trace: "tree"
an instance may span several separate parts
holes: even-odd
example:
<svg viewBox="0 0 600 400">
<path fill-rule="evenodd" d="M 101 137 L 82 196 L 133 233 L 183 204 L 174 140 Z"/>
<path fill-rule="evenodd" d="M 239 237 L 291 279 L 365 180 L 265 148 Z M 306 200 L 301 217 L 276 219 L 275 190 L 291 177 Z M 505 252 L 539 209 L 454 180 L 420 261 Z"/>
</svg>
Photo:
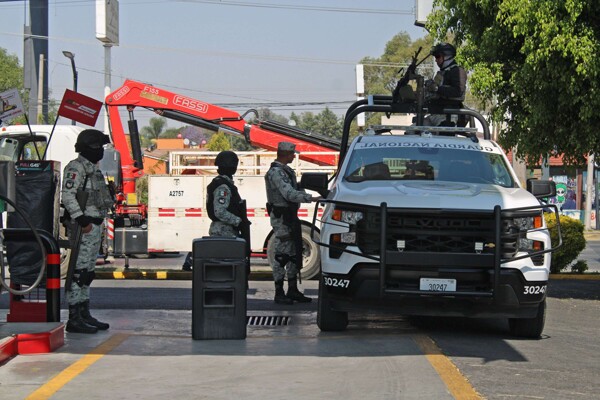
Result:
<svg viewBox="0 0 600 400">
<path fill-rule="evenodd" d="M 300 121 L 297 128 L 311 132 L 318 133 L 318 119 L 313 112 L 303 112 L 300 117 Z"/>
<path fill-rule="evenodd" d="M 333 138 L 341 138 L 342 134 L 342 122 L 327 106 L 322 112 L 317 115 L 317 125 L 316 130 L 319 134 Z"/>
<path fill-rule="evenodd" d="M 23 87 L 23 69 L 19 63 L 18 57 L 14 55 L 9 55 L 5 48 L 0 48 L 0 92 L 12 89 L 17 89 L 22 91 Z"/>
<path fill-rule="evenodd" d="M 182 138 L 187 139 L 192 143 L 199 145 L 206 144 L 212 135 L 212 132 L 199 127 L 193 126 L 184 126 L 180 131 Z"/>
<path fill-rule="evenodd" d="M 400 32 L 387 42 L 383 53 L 379 58 L 365 57 L 359 62 L 364 65 L 365 95 L 390 95 L 395 88 L 397 83 L 405 69 L 410 65 L 412 58 L 416 53 L 419 48 L 421 48 L 418 59 L 419 62 L 427 56 L 432 46 L 432 38 L 428 36 L 418 39 L 413 42 L 407 32 Z M 421 64 L 418 69 L 418 73 L 426 77 L 433 77 L 433 60 L 430 62 L 426 61 Z M 367 126 L 381 123 L 382 113 L 366 113 L 365 117 Z M 351 130 L 351 136 L 355 136 L 358 132 L 358 127 L 354 121 Z"/>
<path fill-rule="evenodd" d="M 151 140 L 155 140 L 159 138 L 163 132 L 167 122 L 166 118 L 162 117 L 154 117 L 149 119 L 149 126 L 142 127 L 141 133 L 146 137 Z"/>
<path fill-rule="evenodd" d="M 23 69 L 19 63 L 18 57 L 14 55 L 9 55 L 5 48 L 0 48 L 0 93 L 11 89 L 15 89 L 19 90 L 20 96 L 26 110 L 28 102 L 27 101 L 28 98 L 23 91 Z M 26 121 L 23 116 L 20 116 L 10 121 L 12 123 L 24 124 Z"/>
<path fill-rule="evenodd" d="M 258 111 L 260 118 L 258 119 L 263 120 L 271 120 L 282 123 L 286 124 L 287 122 L 287 118 L 274 112 L 268 108 L 259 108 Z"/>
<path fill-rule="evenodd" d="M 440 40 L 451 38 L 459 47 L 459 57 L 464 67 L 471 71 L 469 86 L 478 97 L 491 107 L 493 120 L 504 123 L 498 141 L 506 148 L 517 147 L 530 165 L 537 165 L 541 157 L 551 154 L 563 155 L 563 162 L 570 164 L 581 164 L 582 156 L 590 152 L 598 153 L 600 146 L 597 124 L 597 113 L 600 108 L 600 3 L 596 0 L 544 0 L 532 1 L 510 0 L 436 0 L 437 7 L 428 19 L 428 29 Z"/>
<path fill-rule="evenodd" d="M 213 135 L 207 144 L 207 149 L 211 151 L 219 151 L 230 150 L 231 146 L 229 141 L 225 133 L 221 132 Z"/>
<path fill-rule="evenodd" d="M 429 36 L 417 40 L 413 42 L 410 37 L 406 32 L 400 32 L 387 42 L 383 55 L 377 58 L 365 57 L 359 62 L 364 65 L 365 94 L 369 95 L 382 94 L 390 95 L 400 77 L 398 69 L 405 68 L 410 64 L 412 57 L 419 48 L 423 48 L 419 56 L 419 61 L 429 53 L 433 42 Z M 424 62 L 418 71 L 426 76 L 433 76 L 432 63 Z"/>
<path fill-rule="evenodd" d="M 182 128 L 171 128 L 167 129 L 162 133 L 159 135 L 163 138 L 173 139 L 174 138 L 178 138 L 180 134 Z"/>
</svg>

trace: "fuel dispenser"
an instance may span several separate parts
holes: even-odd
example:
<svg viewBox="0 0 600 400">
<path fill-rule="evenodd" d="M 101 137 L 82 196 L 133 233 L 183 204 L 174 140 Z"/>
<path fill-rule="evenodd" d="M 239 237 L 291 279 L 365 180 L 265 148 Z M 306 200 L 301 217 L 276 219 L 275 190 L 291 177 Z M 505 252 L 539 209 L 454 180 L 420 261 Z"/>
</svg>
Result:
<svg viewBox="0 0 600 400">
<path fill-rule="evenodd" d="M 57 242 L 59 223 L 59 201 L 60 163 L 53 161 L 0 161 L 0 196 L 3 206 L 1 245 L 3 252 L 1 262 L 1 286 L 10 292 L 10 310 L 7 316 L 7 322 L 60 322 L 60 250 Z M 7 278 L 5 265 L 5 259 L 8 263 L 8 271 L 10 275 L 10 285 L 6 284 Z"/>
</svg>

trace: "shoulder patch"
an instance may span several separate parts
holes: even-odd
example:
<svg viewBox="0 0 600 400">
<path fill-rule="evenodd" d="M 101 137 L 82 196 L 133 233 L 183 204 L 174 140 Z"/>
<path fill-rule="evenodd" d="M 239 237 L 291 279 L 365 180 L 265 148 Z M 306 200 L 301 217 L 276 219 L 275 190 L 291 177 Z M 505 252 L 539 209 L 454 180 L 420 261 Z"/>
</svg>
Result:
<svg viewBox="0 0 600 400">
<path fill-rule="evenodd" d="M 226 189 L 220 189 L 217 194 L 217 196 L 221 197 L 225 197 L 228 196 L 228 190 Z"/>
<path fill-rule="evenodd" d="M 72 180 L 74 180 L 76 178 L 77 174 L 74 172 L 70 171 L 65 174 L 65 179 Z"/>
</svg>

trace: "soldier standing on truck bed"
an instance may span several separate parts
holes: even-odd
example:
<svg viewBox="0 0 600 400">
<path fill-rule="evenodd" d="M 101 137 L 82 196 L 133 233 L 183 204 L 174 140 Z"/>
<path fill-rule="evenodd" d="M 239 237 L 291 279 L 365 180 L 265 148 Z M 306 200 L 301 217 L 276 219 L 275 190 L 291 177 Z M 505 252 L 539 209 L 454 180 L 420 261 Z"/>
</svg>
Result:
<svg viewBox="0 0 600 400">
<path fill-rule="evenodd" d="M 463 102 L 465 98 L 467 77 L 466 71 L 455 62 L 456 49 L 453 45 L 446 43 L 439 43 L 432 49 L 430 54 L 434 56 L 436 63 L 440 69 L 433 79 L 425 81 L 425 93 L 427 104 L 453 108 L 463 108 Z M 440 126 L 457 125 L 462 126 L 466 125 L 466 121 L 446 121 L 448 116 L 441 114 L 434 114 L 429 116 L 426 125 Z M 455 115 L 453 119 L 458 119 Z"/>
<path fill-rule="evenodd" d="M 76 261 L 70 282 L 70 287 L 66 287 L 66 291 L 69 308 L 69 319 L 65 329 L 69 332 L 84 333 L 95 333 L 99 330 L 105 330 L 109 328 L 109 324 L 96 320 L 90 313 L 90 286 L 95 276 L 95 266 L 101 243 L 102 230 L 101 226 L 110 208 L 114 205 L 115 199 L 111 194 L 97 163 L 103 158 L 104 152 L 103 144 L 111 143 L 109 137 L 98 130 L 92 129 L 86 129 L 79 134 L 74 148 L 80 155 L 65 166 L 61 195 L 62 203 L 69 216 L 66 222 L 72 246 L 77 246 L 71 256 L 76 256 Z M 81 234 L 77 236 L 77 224 L 80 228 Z"/>
<path fill-rule="evenodd" d="M 276 291 L 274 301 L 279 304 L 291 304 L 295 301 L 300 302 L 311 302 L 311 298 L 305 296 L 297 288 L 298 276 L 302 267 L 302 250 L 301 225 L 297 213 L 300 203 L 307 203 L 319 200 L 319 197 L 314 197 L 298 188 L 295 171 L 287 165 L 295 159 L 295 144 L 288 142 L 279 142 L 277 152 L 277 158 L 271 165 L 265 176 L 267 199 L 267 210 L 270 216 L 270 222 L 274 232 L 275 256 L 272 266 L 274 283 Z M 283 286 L 287 271 L 288 291 L 286 295 Z"/>
</svg>

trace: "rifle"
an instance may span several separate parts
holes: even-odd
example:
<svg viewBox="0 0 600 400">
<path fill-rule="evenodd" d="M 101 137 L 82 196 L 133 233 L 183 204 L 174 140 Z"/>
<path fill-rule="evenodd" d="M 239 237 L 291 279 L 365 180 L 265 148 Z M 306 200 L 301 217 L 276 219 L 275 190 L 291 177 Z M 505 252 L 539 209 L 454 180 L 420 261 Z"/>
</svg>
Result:
<svg viewBox="0 0 600 400">
<path fill-rule="evenodd" d="M 241 217 L 243 222 L 240 226 L 240 237 L 246 241 L 246 280 L 248 281 L 250 273 L 250 266 L 251 246 L 250 239 L 251 241 L 250 231 L 250 227 L 251 223 L 247 217 L 247 210 L 246 201 L 242 200 L 240 203 L 240 210 L 242 215 Z"/>
<path fill-rule="evenodd" d="M 301 223 L 299 218 L 297 214 L 299 206 L 297 203 L 296 206 L 289 206 L 289 216 L 292 239 L 294 244 L 295 250 L 295 262 L 298 272 L 297 278 L 299 283 L 301 283 L 301 270 L 303 267 L 303 243 L 302 238 Z"/>
<path fill-rule="evenodd" d="M 77 261 L 82 235 L 82 228 L 75 220 L 70 220 L 69 225 L 70 223 L 69 235 L 73 235 L 73 239 L 69 241 L 71 246 L 71 250 L 67 272 L 65 280 L 65 291 L 67 292 L 71 290 L 73 276 Z M 82 211 L 85 211 L 86 206 L 89 194 L 84 190 L 77 190 L 76 197 L 77 201 Z M 84 189 L 87 182 L 87 175 L 84 184 Z"/>
<path fill-rule="evenodd" d="M 294 247 L 296 247 L 296 256 L 295 254 L 296 262 L 296 268 L 298 268 L 298 283 L 302 283 L 302 277 L 300 272 L 302 271 L 302 263 L 304 258 L 302 255 L 304 248 L 302 241 L 302 225 L 300 222 L 300 218 L 298 218 L 298 210 L 296 209 L 292 226 L 292 236 L 294 239 Z"/>
<path fill-rule="evenodd" d="M 416 72 L 416 68 L 428 58 L 430 54 L 429 54 L 424 58 L 420 61 L 418 61 L 418 57 L 421 51 L 422 51 L 422 47 L 419 47 L 412 58 L 410 65 L 406 69 L 402 68 L 398 71 L 398 74 L 404 72 L 403 76 L 399 79 L 395 88 L 392 93 L 393 103 L 401 102 L 404 97 L 414 98 L 414 94 L 412 88 L 408 87 L 409 81 L 415 79 L 419 76 Z"/>
</svg>

